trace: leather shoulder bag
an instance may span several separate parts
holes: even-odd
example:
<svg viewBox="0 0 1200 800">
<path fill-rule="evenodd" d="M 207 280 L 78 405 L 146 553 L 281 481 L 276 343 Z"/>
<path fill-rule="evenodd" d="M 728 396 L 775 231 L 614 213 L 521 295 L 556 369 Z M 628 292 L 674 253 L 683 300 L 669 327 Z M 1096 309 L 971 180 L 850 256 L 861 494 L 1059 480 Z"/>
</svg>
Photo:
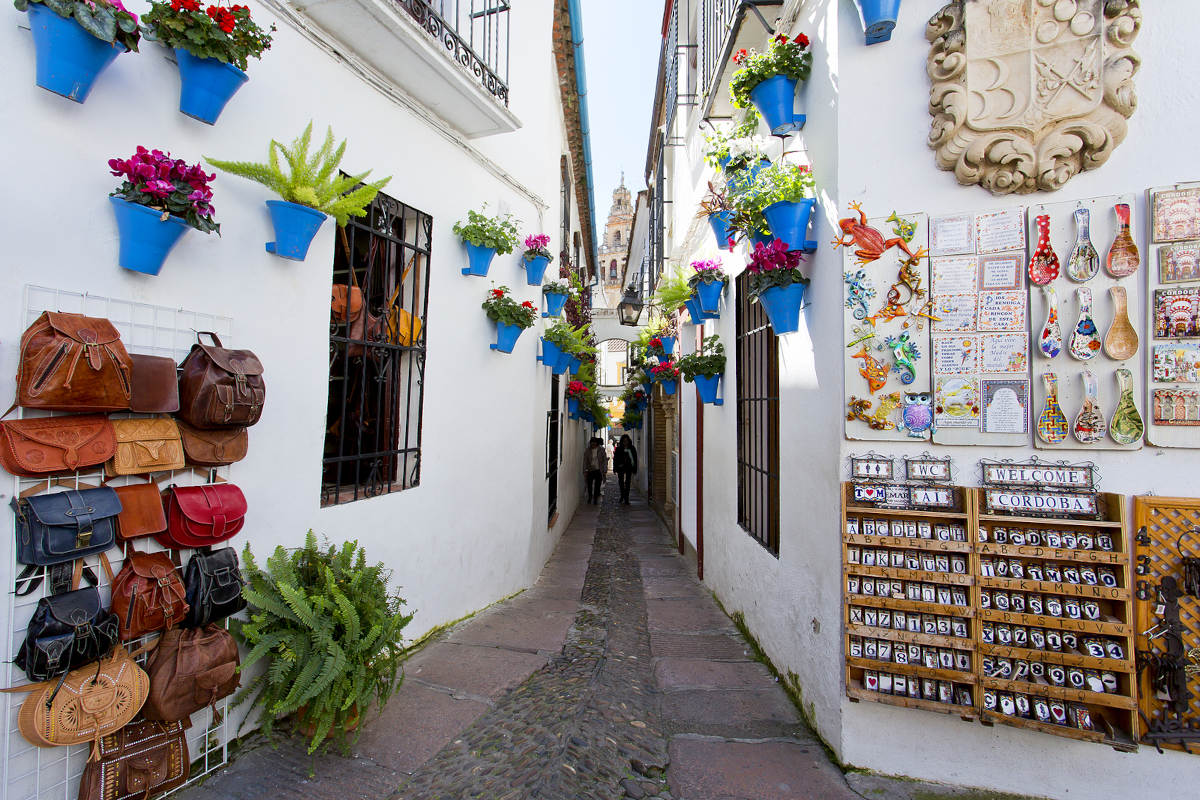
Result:
<svg viewBox="0 0 1200 800">
<path fill-rule="evenodd" d="M 109 658 L 71 671 L 63 679 L 27 685 L 3 691 L 14 692 L 29 692 L 18 713 L 18 729 L 26 740 L 38 747 L 52 747 L 78 744 L 91 741 L 95 744 L 89 760 L 97 758 L 99 738 L 124 728 L 142 708 L 149 690 L 149 678 L 123 647 L 117 646 Z"/>
<path fill-rule="evenodd" d="M 33 681 L 48 680 L 106 656 L 118 641 L 119 627 L 117 616 L 105 609 L 96 586 L 78 588 L 83 570 L 82 562 L 76 562 L 71 591 L 39 599 L 26 629 L 26 636 L 13 662 Z"/>
<path fill-rule="evenodd" d="M 125 541 L 163 532 L 167 526 L 164 510 L 158 487 L 154 482 L 115 487 L 115 491 L 121 503 L 121 511 L 117 518 L 117 536 L 120 540 Z"/>
<path fill-rule="evenodd" d="M 46 311 L 22 334 L 17 377 L 17 406 L 65 411 L 110 411 L 129 409 L 131 393 L 131 362 L 116 329 L 109 320 L 81 315 Z"/>
<path fill-rule="evenodd" d="M 9 473 L 24 477 L 35 477 L 72 472 L 93 467 L 110 459 L 116 450 L 113 428 L 107 417 L 100 415 L 80 415 L 23 419 L 0 422 L 0 465 Z"/>
<path fill-rule="evenodd" d="M 47 566 L 67 562 L 90 554 L 102 552 L 113 546 L 115 540 L 116 518 L 121 510 L 120 499 L 111 487 L 102 487 L 43 494 L 12 500 L 16 516 L 16 560 L 25 565 Z"/>
<path fill-rule="evenodd" d="M 182 364 L 179 384 L 180 402 L 179 417 L 195 427 L 205 429 L 254 425 L 260 418 L 265 400 L 265 387 L 262 364 L 252 351 L 225 349 L 214 332 L 198 333 L 196 342 Z M 201 338 L 207 334 L 214 344 L 204 344 Z"/>
<path fill-rule="evenodd" d="M 190 764 L 184 725 L 180 722 L 139 721 L 130 723 L 116 732 L 100 738 L 97 758 L 86 763 L 80 783 L 78 800 L 140 800 L 170 791 L 186 783 L 190 774 Z"/>
<path fill-rule="evenodd" d="M 236 643 L 229 632 L 213 624 L 191 629 L 172 628 L 162 635 L 146 666 L 151 682 L 142 714 L 146 719 L 169 721 L 184 719 L 207 706 L 215 706 L 216 702 L 234 692 L 240 684 L 238 669 L 240 662 Z"/>
<path fill-rule="evenodd" d="M 186 462 L 191 465 L 210 467 L 229 465 L 245 458 L 248 448 L 248 433 L 245 427 L 211 430 L 198 429 L 181 420 L 177 422 L 182 440 Z"/>
<path fill-rule="evenodd" d="M 244 609 L 247 603 L 242 594 L 243 581 L 235 548 L 229 547 L 213 551 L 196 550 L 191 557 L 185 571 L 184 582 L 189 610 L 183 624 L 187 627 L 197 627 L 224 619 Z"/>
<path fill-rule="evenodd" d="M 137 354 L 130 354 L 132 369 L 130 409 L 135 412 L 152 413 L 173 413 L 179 410 L 178 380 L 177 366 L 172 358 Z"/>
<path fill-rule="evenodd" d="M 174 564 L 166 552 L 142 552 L 130 549 L 121 570 L 114 578 L 109 574 L 112 610 L 118 619 L 121 641 L 128 641 L 158 630 L 163 630 L 179 623 L 187 616 L 188 605 L 185 599 L 185 589 Z M 102 562 L 108 570 L 108 562 L 105 558 Z"/>
<path fill-rule="evenodd" d="M 118 419 L 112 421 L 116 442 L 116 451 L 112 460 L 105 465 L 108 476 L 146 474 L 156 472 L 182 469 L 185 464 L 180 432 L 174 420 L 169 417 Z"/>
<path fill-rule="evenodd" d="M 225 483 L 188 487 L 169 486 L 162 494 L 164 510 L 167 518 L 167 530 L 155 537 L 165 548 L 193 548 L 211 546 L 230 539 L 242 529 L 247 508 L 246 498 L 240 489 L 232 484 Z"/>
</svg>

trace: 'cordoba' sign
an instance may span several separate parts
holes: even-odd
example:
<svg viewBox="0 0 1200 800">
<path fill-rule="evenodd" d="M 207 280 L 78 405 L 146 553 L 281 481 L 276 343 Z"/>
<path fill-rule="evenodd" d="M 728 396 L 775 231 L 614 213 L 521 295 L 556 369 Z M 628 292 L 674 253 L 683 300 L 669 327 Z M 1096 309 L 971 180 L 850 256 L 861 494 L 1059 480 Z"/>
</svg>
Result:
<svg viewBox="0 0 1200 800">
<path fill-rule="evenodd" d="M 1086 515 L 1093 516 L 1098 513 L 1097 498 L 1094 493 L 1051 492 L 1032 490 L 989 488 L 985 490 L 987 513 L 1066 516 Z"/>
<path fill-rule="evenodd" d="M 984 485 L 995 486 L 1034 486 L 1046 488 L 1077 489 L 1094 489 L 1093 467 L 1089 465 L 1061 465 L 1037 463 L 1000 463 L 983 461 L 982 467 Z"/>
</svg>

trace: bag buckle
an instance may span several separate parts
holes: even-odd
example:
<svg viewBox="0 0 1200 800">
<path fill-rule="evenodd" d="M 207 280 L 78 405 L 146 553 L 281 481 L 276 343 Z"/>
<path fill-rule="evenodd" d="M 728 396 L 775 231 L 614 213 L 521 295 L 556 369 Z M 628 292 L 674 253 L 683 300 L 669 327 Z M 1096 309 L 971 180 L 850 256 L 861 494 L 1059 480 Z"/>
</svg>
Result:
<svg viewBox="0 0 1200 800">
<path fill-rule="evenodd" d="M 78 532 L 75 544 L 75 549 L 82 549 L 88 547 L 94 530 L 90 528 L 85 531 Z"/>
<path fill-rule="evenodd" d="M 157 582 L 158 586 L 163 588 L 167 587 L 171 585 L 171 576 L 158 577 Z"/>
<path fill-rule="evenodd" d="M 234 378 L 235 382 L 240 392 L 246 392 L 248 388 L 246 376 L 243 372 L 234 372 Z"/>
</svg>

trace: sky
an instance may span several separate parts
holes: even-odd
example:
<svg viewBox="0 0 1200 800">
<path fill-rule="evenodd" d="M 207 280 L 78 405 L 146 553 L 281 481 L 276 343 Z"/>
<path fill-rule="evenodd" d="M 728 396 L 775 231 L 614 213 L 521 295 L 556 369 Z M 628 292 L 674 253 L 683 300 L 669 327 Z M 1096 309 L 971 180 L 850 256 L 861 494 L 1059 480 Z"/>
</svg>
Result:
<svg viewBox="0 0 1200 800">
<path fill-rule="evenodd" d="M 584 40 L 597 224 L 603 230 L 613 192 L 619 183 L 621 171 L 625 172 L 626 184 L 634 194 L 645 187 L 644 168 L 657 66 L 662 41 L 661 26 L 664 0 L 582 0 Z"/>
</svg>

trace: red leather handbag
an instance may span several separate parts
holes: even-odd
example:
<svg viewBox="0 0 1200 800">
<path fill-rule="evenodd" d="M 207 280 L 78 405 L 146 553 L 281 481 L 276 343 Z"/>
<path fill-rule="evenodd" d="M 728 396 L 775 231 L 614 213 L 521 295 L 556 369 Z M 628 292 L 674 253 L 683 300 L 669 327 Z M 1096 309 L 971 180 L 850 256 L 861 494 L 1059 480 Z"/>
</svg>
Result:
<svg viewBox="0 0 1200 800">
<path fill-rule="evenodd" d="M 162 494 L 164 511 L 167 518 L 167 530 L 154 536 L 165 548 L 194 548 L 210 546 L 226 541 L 238 533 L 243 526 L 247 507 L 245 496 L 236 485 L 225 483 L 188 487 L 169 486 Z"/>
</svg>

